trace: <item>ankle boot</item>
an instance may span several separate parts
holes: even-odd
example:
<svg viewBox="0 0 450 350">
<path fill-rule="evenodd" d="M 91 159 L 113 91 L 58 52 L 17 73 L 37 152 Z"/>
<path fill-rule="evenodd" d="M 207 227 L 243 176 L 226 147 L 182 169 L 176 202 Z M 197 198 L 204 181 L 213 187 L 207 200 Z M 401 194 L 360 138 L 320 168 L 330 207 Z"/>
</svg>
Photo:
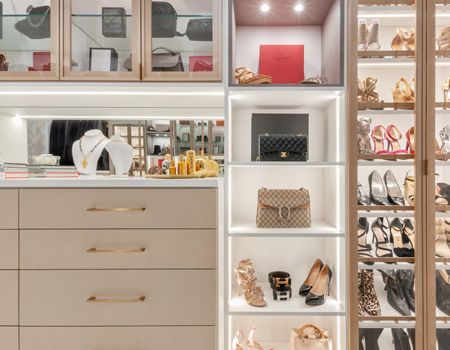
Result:
<svg viewBox="0 0 450 350">
<path fill-rule="evenodd" d="M 413 270 L 397 270 L 396 274 L 398 279 L 400 282 L 405 299 L 408 306 L 411 311 L 415 312 L 415 300 L 414 283 L 415 279 Z"/>
<path fill-rule="evenodd" d="M 449 350 L 450 348 L 450 329 L 437 329 L 436 331 L 438 346 L 438 350 Z"/>
<path fill-rule="evenodd" d="M 411 350 L 411 348 L 408 334 L 402 329 L 391 328 L 392 333 L 394 346 L 395 350 Z"/>
<path fill-rule="evenodd" d="M 404 296 L 400 282 L 395 274 L 395 272 L 387 274 L 386 272 L 382 271 L 383 279 L 385 283 L 385 289 L 387 293 L 387 298 L 389 305 L 393 308 L 403 316 L 411 316 L 410 310 Z"/>
<path fill-rule="evenodd" d="M 364 298 L 364 302 L 363 307 L 364 311 L 368 313 L 371 316 L 381 316 L 381 310 L 380 305 L 375 289 L 374 274 L 372 270 L 362 270 L 362 287 Z"/>
<path fill-rule="evenodd" d="M 449 271 L 445 270 L 436 271 L 436 304 L 439 309 L 446 314 L 450 316 L 450 278 L 448 274 Z"/>
<path fill-rule="evenodd" d="M 359 317 L 364 316 L 364 294 L 362 284 L 362 271 L 364 270 L 359 270 L 358 273 L 358 315 L 361 316 Z M 361 334 L 360 332 L 360 336 L 361 338 Z"/>
<path fill-rule="evenodd" d="M 380 328 L 368 328 L 366 329 L 360 329 L 360 350 L 380 350 L 378 343 L 378 340 L 384 329 Z M 362 342 L 362 339 L 364 339 L 365 347 L 364 349 Z"/>
</svg>

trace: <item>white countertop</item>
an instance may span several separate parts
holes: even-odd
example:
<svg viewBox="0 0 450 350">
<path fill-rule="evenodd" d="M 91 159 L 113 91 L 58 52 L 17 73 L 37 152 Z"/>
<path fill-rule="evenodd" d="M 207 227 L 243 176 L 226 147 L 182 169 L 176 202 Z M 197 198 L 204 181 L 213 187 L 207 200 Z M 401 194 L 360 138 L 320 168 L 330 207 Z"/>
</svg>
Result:
<svg viewBox="0 0 450 350">
<path fill-rule="evenodd" d="M 83 176 L 78 178 L 62 178 L 58 179 L 46 178 L 14 179 L 0 179 L 0 188 L 84 188 L 88 187 L 97 188 L 138 188 L 142 187 L 149 188 L 216 188 L 220 186 L 224 178 L 185 179 L 176 180 L 172 179 L 149 179 L 138 177 L 124 177 L 104 176 L 88 177 Z"/>
</svg>

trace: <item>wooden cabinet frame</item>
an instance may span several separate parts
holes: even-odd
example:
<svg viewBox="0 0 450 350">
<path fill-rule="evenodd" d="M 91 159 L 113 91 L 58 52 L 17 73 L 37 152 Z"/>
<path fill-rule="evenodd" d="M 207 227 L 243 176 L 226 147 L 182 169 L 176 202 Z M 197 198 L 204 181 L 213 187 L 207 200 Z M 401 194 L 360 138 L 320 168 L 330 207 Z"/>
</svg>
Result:
<svg viewBox="0 0 450 350">
<path fill-rule="evenodd" d="M 213 71 L 209 72 L 152 72 L 152 46 L 151 42 L 152 34 L 152 0 L 142 0 L 142 25 L 143 70 L 142 79 L 148 81 L 221 81 L 222 77 L 222 21 L 222 0 L 211 0 L 213 5 Z"/>
<path fill-rule="evenodd" d="M 59 22 L 60 14 L 60 0 L 50 0 L 50 8 L 51 6 L 50 17 L 51 24 L 50 26 L 51 44 L 50 48 L 51 52 L 51 71 L 24 71 L 20 72 L 14 71 L 4 71 L 0 72 L 0 80 L 9 81 L 50 81 L 59 79 L 60 71 L 60 20 Z"/>
<path fill-rule="evenodd" d="M 131 14 L 133 19 L 132 26 L 128 31 L 133 34 L 131 39 L 132 45 L 132 62 L 133 72 L 106 72 L 72 71 L 71 66 L 72 26 L 71 20 L 72 12 L 72 0 L 63 0 L 63 6 L 61 20 L 63 31 L 62 56 L 61 80 L 97 81 L 105 80 L 110 81 L 136 81 L 141 79 L 141 49 L 140 45 L 141 41 L 140 35 L 141 31 L 141 19 L 140 10 L 141 12 L 140 0 L 131 0 L 132 12 Z"/>
</svg>

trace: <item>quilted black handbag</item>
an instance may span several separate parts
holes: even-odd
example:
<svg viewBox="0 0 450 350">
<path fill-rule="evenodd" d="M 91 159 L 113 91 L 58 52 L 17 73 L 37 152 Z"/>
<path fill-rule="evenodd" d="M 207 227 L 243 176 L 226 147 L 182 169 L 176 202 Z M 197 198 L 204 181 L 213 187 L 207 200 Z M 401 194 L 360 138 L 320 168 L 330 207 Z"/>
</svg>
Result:
<svg viewBox="0 0 450 350">
<path fill-rule="evenodd" d="M 213 37 L 212 18 L 206 18 L 204 19 L 191 19 L 188 23 L 186 32 L 186 36 L 192 41 L 212 41 Z"/>
<path fill-rule="evenodd" d="M 261 134 L 259 137 L 259 154 L 258 161 L 308 161 L 308 137 L 304 135 L 280 134 Z"/>
<path fill-rule="evenodd" d="M 177 36 L 177 13 L 174 7 L 170 3 L 162 1 L 152 1 L 152 38 L 172 38 Z"/>
</svg>

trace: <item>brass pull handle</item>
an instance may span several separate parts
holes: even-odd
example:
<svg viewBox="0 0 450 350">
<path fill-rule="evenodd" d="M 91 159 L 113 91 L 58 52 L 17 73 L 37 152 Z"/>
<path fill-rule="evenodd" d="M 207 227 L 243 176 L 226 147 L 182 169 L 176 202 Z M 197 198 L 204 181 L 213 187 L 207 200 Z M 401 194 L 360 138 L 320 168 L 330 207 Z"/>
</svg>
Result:
<svg viewBox="0 0 450 350">
<path fill-rule="evenodd" d="M 119 299 L 110 299 L 104 298 L 106 299 L 95 297 L 97 296 L 91 296 L 85 301 L 88 303 L 141 303 L 145 301 L 146 300 L 146 296 L 141 296 L 137 298 L 125 299 L 117 298 Z"/>
<path fill-rule="evenodd" d="M 85 251 L 88 253 L 141 253 L 145 252 L 146 249 L 144 248 L 124 249 L 104 249 L 90 248 Z"/>
<path fill-rule="evenodd" d="M 140 208 L 91 208 L 85 209 L 89 212 L 142 212 L 146 210 L 145 206 Z"/>
</svg>

